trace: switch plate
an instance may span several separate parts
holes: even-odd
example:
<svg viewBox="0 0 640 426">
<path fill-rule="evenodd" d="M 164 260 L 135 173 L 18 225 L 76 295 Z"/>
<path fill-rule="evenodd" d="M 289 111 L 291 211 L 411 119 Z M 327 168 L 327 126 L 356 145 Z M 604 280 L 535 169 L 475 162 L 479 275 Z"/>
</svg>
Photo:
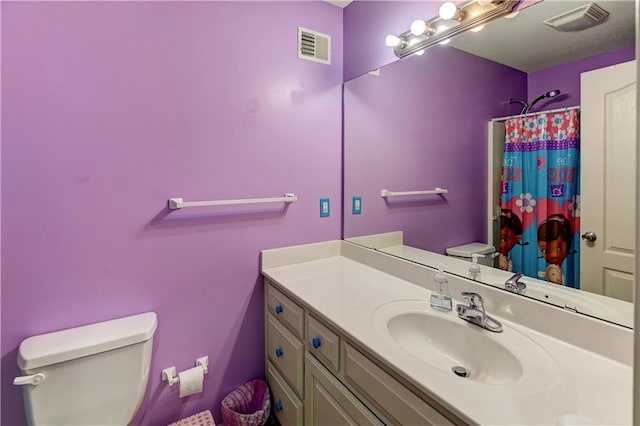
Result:
<svg viewBox="0 0 640 426">
<path fill-rule="evenodd" d="M 353 196 L 352 201 L 352 214 L 361 214 L 362 206 L 362 197 L 360 196 Z"/>
<path fill-rule="evenodd" d="M 329 217 L 330 215 L 330 199 L 328 198 L 321 198 L 320 201 L 320 217 Z"/>
</svg>

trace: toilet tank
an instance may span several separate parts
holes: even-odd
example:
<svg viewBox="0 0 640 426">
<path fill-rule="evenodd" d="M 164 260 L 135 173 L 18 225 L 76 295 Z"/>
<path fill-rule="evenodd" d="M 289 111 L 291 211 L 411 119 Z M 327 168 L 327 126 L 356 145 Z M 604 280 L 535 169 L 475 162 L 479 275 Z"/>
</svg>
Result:
<svg viewBox="0 0 640 426">
<path fill-rule="evenodd" d="M 26 414 L 30 425 L 126 425 L 132 420 L 143 399 L 149 376 L 153 336 L 157 326 L 156 313 L 148 312 L 142 314 L 31 337 L 24 340 L 19 347 L 18 364 L 26 377 L 40 373 L 45 376 L 37 385 L 31 384 L 23 385 Z"/>
<path fill-rule="evenodd" d="M 472 262 L 472 254 L 480 254 L 485 256 L 480 258 L 477 263 L 487 266 L 494 267 L 494 256 L 491 255 L 496 251 L 494 247 L 488 244 L 476 242 L 470 243 L 458 246 L 446 248 L 445 252 L 448 255 L 468 262 Z"/>
</svg>

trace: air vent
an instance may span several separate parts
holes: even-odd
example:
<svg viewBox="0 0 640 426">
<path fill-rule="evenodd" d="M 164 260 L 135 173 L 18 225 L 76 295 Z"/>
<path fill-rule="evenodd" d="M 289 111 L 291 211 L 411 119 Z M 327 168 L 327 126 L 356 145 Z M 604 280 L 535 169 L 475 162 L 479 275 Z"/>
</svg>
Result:
<svg viewBox="0 0 640 426">
<path fill-rule="evenodd" d="M 331 37 L 328 35 L 300 27 L 298 27 L 298 58 L 304 59 L 325 64 L 331 64 Z"/>
<path fill-rule="evenodd" d="M 598 5 L 594 3 L 591 3 L 575 9 L 544 21 L 545 24 L 559 31 L 569 32 L 570 31 L 580 31 L 598 24 L 604 21 L 609 14 L 608 12 Z"/>
</svg>

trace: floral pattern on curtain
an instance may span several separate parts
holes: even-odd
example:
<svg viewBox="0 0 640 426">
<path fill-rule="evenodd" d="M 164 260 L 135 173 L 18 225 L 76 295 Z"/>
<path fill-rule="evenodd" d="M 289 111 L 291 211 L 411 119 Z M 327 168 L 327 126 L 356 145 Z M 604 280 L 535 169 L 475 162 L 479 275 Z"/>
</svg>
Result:
<svg viewBox="0 0 640 426">
<path fill-rule="evenodd" d="M 502 176 L 499 257 L 499 268 L 517 272 L 556 284 L 579 288 L 579 229 L 580 225 L 579 138 L 579 116 L 577 108 L 556 113 L 540 113 L 531 116 L 512 118 L 506 121 L 506 138 Z"/>
</svg>

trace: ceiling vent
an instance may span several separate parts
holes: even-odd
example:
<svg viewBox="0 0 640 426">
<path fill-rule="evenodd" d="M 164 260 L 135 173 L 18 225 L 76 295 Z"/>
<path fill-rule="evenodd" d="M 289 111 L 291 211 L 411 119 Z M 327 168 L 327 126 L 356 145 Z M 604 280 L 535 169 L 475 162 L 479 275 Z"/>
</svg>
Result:
<svg viewBox="0 0 640 426">
<path fill-rule="evenodd" d="M 328 35 L 304 28 L 298 26 L 298 58 L 304 59 L 325 64 L 331 64 L 331 37 Z"/>
<path fill-rule="evenodd" d="M 609 14 L 608 12 L 595 3 L 591 3 L 546 20 L 543 23 L 559 31 L 569 32 L 570 31 L 579 31 L 596 25 L 604 21 Z"/>
</svg>

